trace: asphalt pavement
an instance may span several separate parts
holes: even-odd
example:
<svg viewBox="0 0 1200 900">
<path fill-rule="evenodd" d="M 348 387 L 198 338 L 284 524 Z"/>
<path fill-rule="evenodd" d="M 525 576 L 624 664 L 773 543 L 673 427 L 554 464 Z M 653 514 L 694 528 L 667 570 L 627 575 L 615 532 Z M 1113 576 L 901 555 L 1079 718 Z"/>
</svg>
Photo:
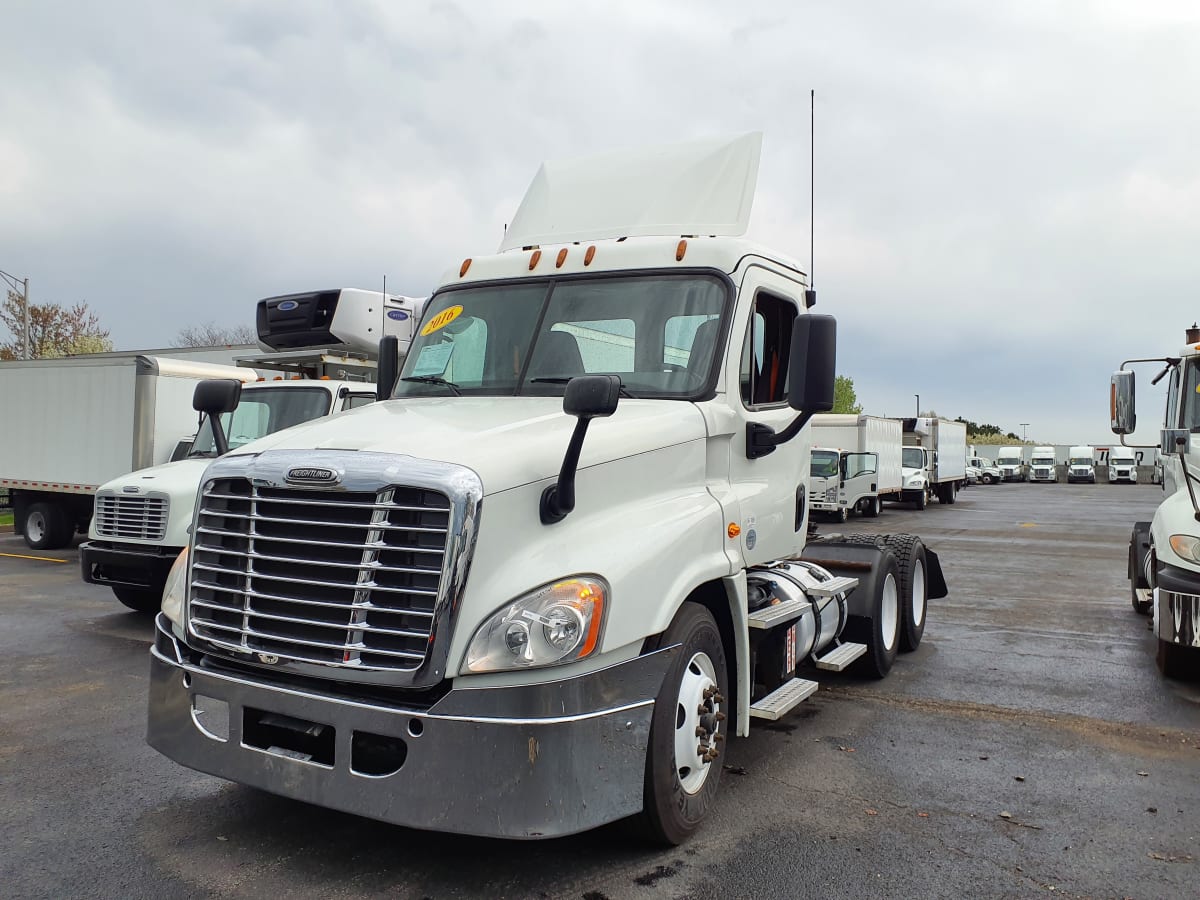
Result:
<svg viewBox="0 0 1200 900">
<path fill-rule="evenodd" d="M 877 520 L 852 519 L 846 530 L 917 532 L 940 555 L 952 593 L 931 603 L 924 642 L 879 682 L 821 673 L 822 688 L 793 715 L 728 744 L 717 810 L 697 836 L 683 847 L 663 851 L 640 844 L 620 823 L 583 835 L 541 843 L 484 840 L 402 829 L 280 798 L 180 768 L 143 743 L 151 621 L 121 607 L 107 590 L 80 582 L 76 550 L 37 554 L 12 535 L 0 535 L 0 886 L 1 897 L 566 897 L 590 900 L 671 897 L 1179 897 L 1196 895 L 1200 826 L 1200 684 L 1162 680 L 1154 666 L 1154 638 L 1130 606 L 1124 554 L 1132 521 L 1150 516 L 1162 493 L 1154 486 L 1012 484 L 969 488 L 952 504 L 918 512 L 889 504 Z"/>
</svg>

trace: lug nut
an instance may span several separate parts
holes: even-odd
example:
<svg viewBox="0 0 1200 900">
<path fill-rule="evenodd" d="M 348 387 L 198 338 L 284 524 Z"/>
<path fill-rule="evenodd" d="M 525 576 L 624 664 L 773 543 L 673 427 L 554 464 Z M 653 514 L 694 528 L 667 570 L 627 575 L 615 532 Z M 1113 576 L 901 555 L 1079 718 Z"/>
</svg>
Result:
<svg viewBox="0 0 1200 900">
<path fill-rule="evenodd" d="M 726 720 L 727 716 L 722 712 L 718 711 L 715 715 L 715 717 L 718 722 Z"/>
<path fill-rule="evenodd" d="M 724 742 L 725 738 L 726 737 L 722 734 L 717 733 L 713 738 L 714 742 L 719 743 Z"/>
<path fill-rule="evenodd" d="M 707 729 L 702 726 L 697 726 L 696 731 L 696 736 L 702 738 L 707 737 L 708 733 Z"/>
</svg>

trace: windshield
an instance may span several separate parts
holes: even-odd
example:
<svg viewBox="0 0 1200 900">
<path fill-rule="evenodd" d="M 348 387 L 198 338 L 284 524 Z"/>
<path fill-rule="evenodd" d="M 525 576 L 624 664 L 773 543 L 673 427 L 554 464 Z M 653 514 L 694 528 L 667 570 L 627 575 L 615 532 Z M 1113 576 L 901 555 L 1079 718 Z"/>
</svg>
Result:
<svg viewBox="0 0 1200 900">
<path fill-rule="evenodd" d="M 221 415 L 221 422 L 232 450 L 259 438 L 327 414 L 330 408 L 331 395 L 328 389 L 315 386 L 311 388 L 257 388 L 244 390 L 236 410 Z M 188 457 L 215 455 L 215 445 L 210 420 L 206 417 L 198 432 Z"/>
<path fill-rule="evenodd" d="M 1069 464 L 1073 466 L 1093 466 L 1093 460 L 1089 457 L 1072 457 Z"/>
<path fill-rule="evenodd" d="M 393 396 L 442 396 L 448 393 L 502 396 L 525 395 L 560 396 L 568 379 L 581 374 L 618 374 L 629 396 L 696 399 L 711 389 L 719 332 L 728 297 L 727 284 L 713 275 L 652 274 L 634 277 L 598 277 L 499 284 L 445 291 L 434 297 L 408 355 Z"/>
<path fill-rule="evenodd" d="M 924 457 L 922 449 L 909 447 L 902 450 L 902 467 L 907 468 L 920 468 L 924 466 Z"/>
<path fill-rule="evenodd" d="M 837 476 L 839 472 L 839 454 L 833 451 L 823 450 L 814 450 L 811 455 L 810 470 L 811 476 L 825 478 Z"/>
<path fill-rule="evenodd" d="M 1016 466 L 1021 465 L 1021 461 L 1020 457 L 1014 456 L 999 456 L 996 464 L 1001 465 Z"/>
<path fill-rule="evenodd" d="M 1135 464 L 1135 457 L 1130 456 L 1126 456 L 1122 454 L 1110 454 L 1110 464 L 1121 466 L 1129 466 Z"/>
<path fill-rule="evenodd" d="M 1053 457 L 1034 457 L 1032 464 L 1036 466 L 1052 466 L 1056 463 Z"/>
</svg>

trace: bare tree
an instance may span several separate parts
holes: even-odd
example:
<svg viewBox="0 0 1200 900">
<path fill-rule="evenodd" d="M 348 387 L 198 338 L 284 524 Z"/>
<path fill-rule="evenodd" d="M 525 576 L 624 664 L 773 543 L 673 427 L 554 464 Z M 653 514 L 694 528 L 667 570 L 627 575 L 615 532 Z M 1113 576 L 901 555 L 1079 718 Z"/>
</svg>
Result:
<svg viewBox="0 0 1200 900">
<path fill-rule="evenodd" d="M 90 310 L 85 302 L 80 302 L 69 308 L 58 304 L 31 304 L 29 308 L 29 327 L 30 358 L 53 358 L 73 354 L 107 352 L 113 349 L 108 330 L 101 328 L 98 317 Z M 23 300 L 20 294 L 10 290 L 5 301 L 0 307 L 0 320 L 13 336 L 11 340 L 0 343 L 0 359 L 10 360 L 24 358 L 23 333 Z"/>
<path fill-rule="evenodd" d="M 257 333 L 255 328 L 245 325 L 221 327 L 210 321 L 199 325 L 185 327 L 178 332 L 175 338 L 175 345 L 182 347 L 195 347 L 246 344 L 254 344 L 257 340 Z"/>
</svg>

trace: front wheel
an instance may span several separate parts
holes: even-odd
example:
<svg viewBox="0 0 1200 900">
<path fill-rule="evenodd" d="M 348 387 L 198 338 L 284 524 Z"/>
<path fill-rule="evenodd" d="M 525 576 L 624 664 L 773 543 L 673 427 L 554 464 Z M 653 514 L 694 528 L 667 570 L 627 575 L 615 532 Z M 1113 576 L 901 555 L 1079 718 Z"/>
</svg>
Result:
<svg viewBox="0 0 1200 900">
<path fill-rule="evenodd" d="M 840 523 L 846 523 L 849 518 L 849 508 L 844 506 L 839 508 L 839 510 L 834 513 L 835 520 Z"/>
<path fill-rule="evenodd" d="M 986 485 L 991 485 L 993 482 L 993 476 L 989 474 L 985 474 L 981 477 L 981 481 Z"/>
<path fill-rule="evenodd" d="M 869 499 L 868 503 L 864 510 L 864 516 L 874 518 L 880 516 L 882 509 L 882 501 L 878 494 Z"/>
<path fill-rule="evenodd" d="M 926 490 L 922 489 L 917 500 L 915 505 L 917 510 L 925 510 L 928 502 L 928 495 Z"/>
<path fill-rule="evenodd" d="M 722 769 L 718 758 L 726 730 L 728 683 L 724 651 L 718 628 L 710 612 L 698 604 L 685 602 L 662 637 L 661 646 L 681 645 L 662 684 L 654 706 L 645 769 L 643 812 L 643 828 L 654 841 L 678 846 L 697 829 L 713 803 Z"/>
<path fill-rule="evenodd" d="M 62 508 L 54 503 L 39 502 L 29 505 L 23 525 L 23 531 L 26 544 L 32 549 L 37 550 L 59 549 L 67 545 L 73 535 L 73 525 Z"/>
<path fill-rule="evenodd" d="M 143 613 L 155 613 L 161 608 L 161 593 L 156 593 L 151 590 L 113 586 L 112 590 L 117 599 L 124 605 L 132 610 Z"/>
</svg>

